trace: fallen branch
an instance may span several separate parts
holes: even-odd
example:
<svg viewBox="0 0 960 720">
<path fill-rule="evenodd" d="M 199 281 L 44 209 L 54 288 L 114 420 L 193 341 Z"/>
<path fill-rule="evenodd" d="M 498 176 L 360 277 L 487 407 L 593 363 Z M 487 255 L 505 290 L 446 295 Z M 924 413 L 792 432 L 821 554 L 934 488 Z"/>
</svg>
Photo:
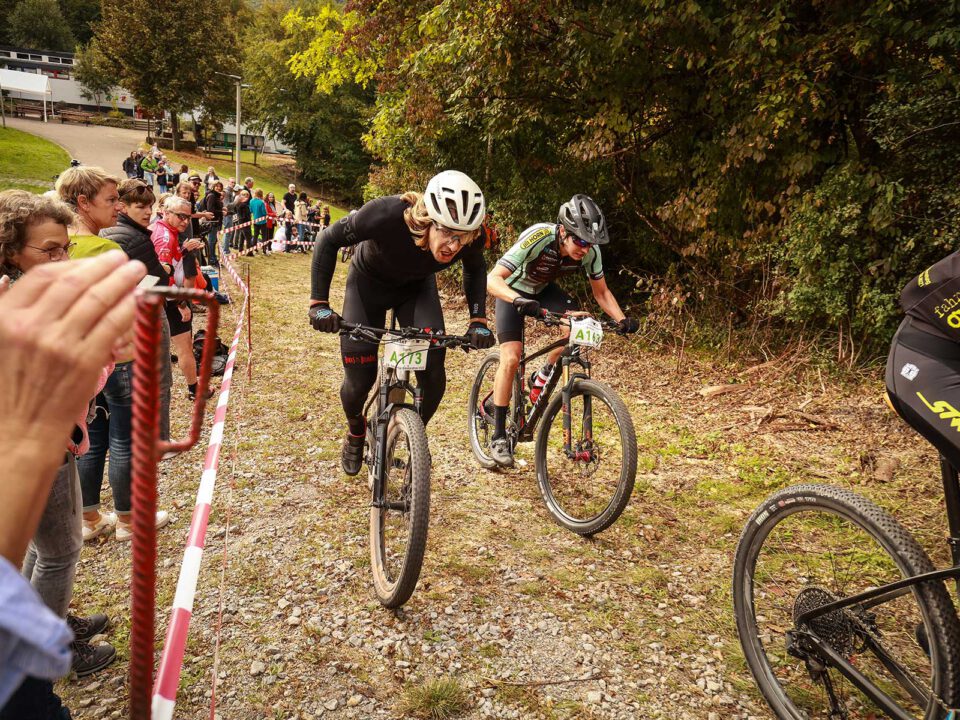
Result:
<svg viewBox="0 0 960 720">
<path fill-rule="evenodd" d="M 793 412 L 809 422 L 817 425 L 822 426 L 826 429 L 840 429 L 840 426 L 835 422 L 818 417 L 794 408 Z"/>
<path fill-rule="evenodd" d="M 593 676 L 584 678 L 574 678 L 559 680 L 527 681 L 519 681 L 495 680 L 491 678 L 483 677 L 484 684 L 489 687 L 497 687 L 502 685 L 519 687 L 530 686 L 544 686 L 562 684 L 568 684 L 595 681 L 609 677 L 609 674 L 598 674 Z"/>
</svg>

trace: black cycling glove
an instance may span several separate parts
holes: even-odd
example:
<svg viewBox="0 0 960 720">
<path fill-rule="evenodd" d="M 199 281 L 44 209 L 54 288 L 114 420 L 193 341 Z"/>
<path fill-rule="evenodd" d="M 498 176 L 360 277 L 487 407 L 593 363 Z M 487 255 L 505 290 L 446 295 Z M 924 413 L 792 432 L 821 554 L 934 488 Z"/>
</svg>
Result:
<svg viewBox="0 0 960 720">
<path fill-rule="evenodd" d="M 632 334 L 638 332 L 640 324 L 637 319 L 629 317 L 624 317 L 618 324 L 618 332 L 621 334 Z"/>
<path fill-rule="evenodd" d="M 479 322 L 475 321 L 470 323 L 469 327 L 466 334 L 472 346 L 477 349 L 486 349 L 492 347 L 496 341 L 494 335 L 487 326 Z"/>
<path fill-rule="evenodd" d="M 325 303 L 315 305 L 311 306 L 308 313 L 311 326 L 318 331 L 330 333 L 335 333 L 339 331 L 342 318 Z"/>
<path fill-rule="evenodd" d="M 541 313 L 540 303 L 536 300 L 526 298 L 521 296 L 514 299 L 512 303 L 517 312 L 521 315 L 532 317 L 538 317 Z"/>
</svg>

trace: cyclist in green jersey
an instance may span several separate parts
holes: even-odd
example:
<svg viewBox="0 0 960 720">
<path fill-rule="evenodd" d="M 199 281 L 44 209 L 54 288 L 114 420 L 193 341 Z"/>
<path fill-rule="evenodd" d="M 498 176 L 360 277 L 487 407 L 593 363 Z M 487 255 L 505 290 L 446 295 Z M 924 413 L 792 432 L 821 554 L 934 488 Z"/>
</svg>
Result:
<svg viewBox="0 0 960 720">
<path fill-rule="evenodd" d="M 497 335 L 500 343 L 500 361 L 496 375 L 493 396 L 494 431 L 491 439 L 490 456 L 501 466 L 512 466 L 513 459 L 506 435 L 506 420 L 512 384 L 522 352 L 523 325 L 525 316 L 537 317 L 543 307 L 555 312 L 579 310 L 578 304 L 553 281 L 567 274 L 586 272 L 594 297 L 602 309 L 620 324 L 621 333 L 634 333 L 640 326 L 636 319 L 626 317 L 605 281 L 599 246 L 610 242 L 604 217 L 594 200 L 579 193 L 561 206 L 557 222 L 535 224 L 522 232 L 517 242 L 498 262 L 487 278 L 488 292 L 496 298 Z M 557 360 L 563 351 L 562 346 L 550 353 L 546 364 L 531 380 L 531 399 L 535 400 L 552 373 Z"/>
</svg>

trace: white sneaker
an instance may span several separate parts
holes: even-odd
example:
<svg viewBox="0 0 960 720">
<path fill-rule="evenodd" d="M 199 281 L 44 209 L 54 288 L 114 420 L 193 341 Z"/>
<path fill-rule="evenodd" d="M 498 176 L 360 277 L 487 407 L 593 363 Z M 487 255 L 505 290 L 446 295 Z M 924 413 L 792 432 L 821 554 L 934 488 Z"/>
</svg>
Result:
<svg viewBox="0 0 960 720">
<path fill-rule="evenodd" d="M 132 539 L 133 533 L 132 526 L 125 523 L 118 522 L 116 526 L 116 531 L 115 535 L 117 540 L 122 541 L 128 541 Z M 155 526 L 157 530 L 169 524 L 170 519 L 169 515 L 167 511 L 161 510 L 156 512 L 156 517 Z"/>
<path fill-rule="evenodd" d="M 97 520 L 93 522 L 85 520 L 83 520 L 82 535 L 84 541 L 92 540 L 107 532 L 117 524 L 117 517 L 115 513 L 107 513 L 105 514 L 100 514 Z"/>
</svg>

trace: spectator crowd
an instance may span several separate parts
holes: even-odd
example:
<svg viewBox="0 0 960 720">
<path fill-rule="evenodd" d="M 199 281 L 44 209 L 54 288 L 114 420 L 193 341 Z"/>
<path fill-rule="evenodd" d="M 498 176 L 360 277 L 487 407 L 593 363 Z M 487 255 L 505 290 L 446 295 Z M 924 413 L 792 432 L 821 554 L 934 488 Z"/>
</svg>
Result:
<svg viewBox="0 0 960 720">
<path fill-rule="evenodd" d="M 71 716 L 53 690 L 53 681 L 71 671 L 81 678 L 100 671 L 116 658 L 116 648 L 101 639 L 111 628 L 110 618 L 92 608 L 73 611 L 73 587 L 83 543 L 111 533 L 118 542 L 131 539 L 131 478 L 134 290 L 137 284 L 204 288 L 210 285 L 221 254 L 262 246 L 266 252 L 273 237 L 308 237 L 310 222 L 329 225 L 329 212 L 290 185 L 280 202 L 248 178 L 238 187 L 234 178 L 221 180 L 212 166 L 203 177 L 182 164 L 177 170 L 157 148 L 134 152 L 123 162 L 124 180 L 96 167 L 74 165 L 59 175 L 55 190 L 42 196 L 19 190 L 0 191 L 0 371 L 7 380 L 0 388 L 0 479 L 17 478 L 17 482 L 0 482 L 0 720 L 62 720 Z M 197 395 L 197 369 L 193 349 L 193 316 L 203 308 L 184 300 L 169 299 L 162 315 L 160 437 L 169 438 L 174 363 L 178 365 L 189 400 Z M 112 491 L 113 511 L 103 509 L 100 498 L 105 477 Z M 158 510 L 155 520 L 157 529 L 169 523 L 169 512 Z M 219 230 L 253 223 L 225 234 L 222 246 L 216 247 Z"/>
</svg>

